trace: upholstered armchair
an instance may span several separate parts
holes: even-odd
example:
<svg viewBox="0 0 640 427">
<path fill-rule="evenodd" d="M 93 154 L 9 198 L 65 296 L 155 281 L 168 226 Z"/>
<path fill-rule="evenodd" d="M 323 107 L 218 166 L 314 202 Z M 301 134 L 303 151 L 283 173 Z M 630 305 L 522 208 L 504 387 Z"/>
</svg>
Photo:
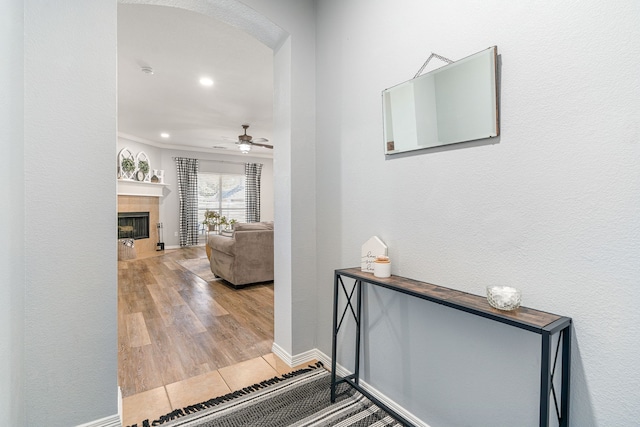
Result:
<svg viewBox="0 0 640 427">
<path fill-rule="evenodd" d="M 225 280 L 237 288 L 254 283 L 273 281 L 274 275 L 274 255 L 273 232 L 273 222 L 262 222 L 258 223 L 242 223 L 236 224 L 233 235 L 229 237 L 221 235 L 210 234 L 207 241 L 211 254 L 210 259 L 211 270 L 215 276 Z"/>
</svg>

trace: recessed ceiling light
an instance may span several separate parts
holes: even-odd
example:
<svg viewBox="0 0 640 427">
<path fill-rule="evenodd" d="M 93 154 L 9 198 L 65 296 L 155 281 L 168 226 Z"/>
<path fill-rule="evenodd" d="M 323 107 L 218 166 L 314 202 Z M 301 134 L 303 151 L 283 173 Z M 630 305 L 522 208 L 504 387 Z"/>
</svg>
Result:
<svg viewBox="0 0 640 427">
<path fill-rule="evenodd" d="M 166 133 L 162 133 L 159 135 L 163 138 L 169 138 L 170 136 L 170 134 Z"/>
<path fill-rule="evenodd" d="M 207 77 L 201 77 L 199 81 L 201 85 L 206 86 L 208 87 L 213 85 L 213 83 L 214 83 L 212 79 Z"/>
</svg>

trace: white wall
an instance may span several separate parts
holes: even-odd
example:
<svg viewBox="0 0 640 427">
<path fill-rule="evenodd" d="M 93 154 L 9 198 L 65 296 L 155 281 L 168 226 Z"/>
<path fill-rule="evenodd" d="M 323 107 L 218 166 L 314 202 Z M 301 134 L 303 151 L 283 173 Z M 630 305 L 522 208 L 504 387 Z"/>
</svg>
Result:
<svg viewBox="0 0 640 427">
<path fill-rule="evenodd" d="M 640 417 L 640 367 L 637 362 L 637 344 L 640 340 L 639 282 L 640 152 L 640 3 L 631 0 L 615 2 L 615 6 L 596 1 L 552 2 L 459 1 L 454 3 L 417 0 L 325 0 L 318 2 L 317 113 L 318 347 L 330 355 L 332 269 L 359 265 L 359 245 L 375 234 L 389 245 L 393 273 L 481 295 L 488 284 L 509 284 L 522 289 L 526 306 L 573 317 L 571 426 L 635 425 Z M 378 291 L 369 293 L 369 331 L 365 338 L 365 379 L 432 426 L 537 425 L 538 369 L 540 359 L 536 336 L 418 301 Z M 381 90 L 412 77 L 431 51 L 456 60 L 495 44 L 501 56 L 501 137 L 486 143 L 467 143 L 385 161 L 382 144 Z M 496 414 L 495 403 L 507 401 L 510 406 Z"/>
<path fill-rule="evenodd" d="M 103 0 L 87 3 L 71 1 L 28 3 L 25 7 L 24 30 L 24 142 L 24 194 L 17 187 L 10 193 L 17 206 L 8 206 L 13 234 L 17 236 L 25 223 L 24 241 L 17 241 L 10 258 L 12 265 L 20 266 L 25 252 L 27 269 L 23 288 L 19 268 L 12 275 L 11 292 L 25 291 L 25 315 L 20 319 L 20 296 L 13 297 L 18 304 L 0 338 L 3 345 L 11 343 L 24 326 L 24 363 L 16 359 L 23 354 L 18 346 L 9 362 L 17 381 L 25 373 L 25 397 L 20 396 L 20 384 L 11 386 L 11 397 L 2 389 L 2 405 L 16 408 L 7 416 L 20 422 L 22 407 L 37 401 L 38 410 L 27 410 L 27 425 L 73 425 L 116 414 L 116 247 L 100 243 L 112 241 L 116 220 L 116 182 L 114 178 L 114 145 L 116 141 L 116 2 Z M 314 282 L 309 279 L 315 270 L 315 185 L 314 152 L 315 92 L 314 19 L 312 2 L 288 0 L 254 4 L 294 35 L 283 42 L 281 30 L 258 12 L 257 23 L 246 19 L 240 2 L 218 1 L 184 1 L 183 7 L 204 12 L 211 9 L 229 14 L 232 21 L 267 41 L 275 51 L 276 72 L 275 135 L 279 135 L 280 154 L 276 154 L 275 191 L 283 202 L 275 210 L 279 240 L 279 304 L 289 305 L 280 312 L 278 336 L 283 348 L 293 354 L 293 341 L 306 350 L 314 346 L 314 335 L 307 332 L 314 319 Z M 3 73 L 1 82 L 18 95 L 23 87 L 21 79 L 8 81 Z M 3 113 L 3 123 L 21 108 L 20 98 Z M 22 31 L 11 27 L 8 42 L 22 44 Z M 2 8 L 13 16 L 20 13 L 20 6 L 14 2 Z M 17 120 L 9 131 L 19 142 L 21 122 Z M 89 170 L 76 170 L 74 160 L 90 164 Z M 83 214 L 82 219 L 68 220 L 68 212 Z M 20 60 L 8 70 L 20 74 Z M 12 154 L 7 160 L 20 160 L 20 154 Z M 290 218 L 298 219 L 297 231 L 291 224 Z M 300 339 L 293 336 L 293 323 L 297 328 Z M 292 204 L 296 194 L 300 194 L 299 204 Z M 302 302 L 293 310 L 290 302 Z M 301 279 L 297 284 L 294 289 L 291 279 Z M 3 54 L 9 45 L 2 43 Z"/>
<path fill-rule="evenodd" d="M 24 159 L 23 78 L 24 36 L 23 17 L 24 9 L 23 2 L 18 0 L 0 2 L 0 151 L 0 180 L 3 184 L 0 191 L 0 198 L 3 202 L 0 208 L 0 233 L 3 237 L 0 241 L 0 426 L 19 426 L 24 424 L 25 419 L 24 382 L 25 373 L 24 356 L 24 289 L 25 285 L 24 258 L 25 254 L 24 241 L 24 192 L 25 188 L 23 172 Z"/>
<path fill-rule="evenodd" d="M 274 156 L 275 225 L 274 235 L 275 259 L 274 342 L 292 356 L 316 347 L 315 334 L 311 333 L 315 326 L 315 304 L 316 292 L 314 279 L 316 272 L 316 159 L 316 117 L 315 2 L 310 0 L 303 1 L 297 0 L 243 0 L 246 4 L 282 28 L 289 36 L 283 43 L 274 49 L 274 140 L 278 140 Z"/>
<path fill-rule="evenodd" d="M 114 178 L 114 148 L 116 141 L 116 3 L 111 0 L 85 1 L 30 1 L 25 3 L 24 22 L 24 237 L 26 276 L 24 287 L 25 399 L 28 426 L 71 426 L 114 415 L 117 411 L 116 245 L 112 244 L 116 221 L 116 182 Z M 21 262 L 19 255 L 11 261 Z"/>
</svg>

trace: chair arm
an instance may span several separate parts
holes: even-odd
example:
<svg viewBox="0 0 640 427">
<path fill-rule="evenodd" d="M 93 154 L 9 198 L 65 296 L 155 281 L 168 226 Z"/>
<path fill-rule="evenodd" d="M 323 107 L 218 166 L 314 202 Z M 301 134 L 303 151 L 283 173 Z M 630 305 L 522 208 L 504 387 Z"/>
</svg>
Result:
<svg viewBox="0 0 640 427">
<path fill-rule="evenodd" d="M 216 250 L 227 254 L 233 256 L 235 255 L 235 249 L 236 241 L 234 238 L 217 235 L 210 235 L 207 244 L 212 250 Z"/>
</svg>

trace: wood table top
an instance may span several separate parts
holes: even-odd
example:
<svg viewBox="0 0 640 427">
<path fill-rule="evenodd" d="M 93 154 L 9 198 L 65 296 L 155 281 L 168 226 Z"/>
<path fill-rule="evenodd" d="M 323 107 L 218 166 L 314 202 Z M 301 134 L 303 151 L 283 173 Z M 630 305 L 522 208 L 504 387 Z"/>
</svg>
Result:
<svg viewBox="0 0 640 427">
<path fill-rule="evenodd" d="M 388 278 L 375 277 L 372 273 L 364 272 L 359 268 L 348 268 L 335 270 L 336 275 L 346 276 L 351 278 L 387 288 L 484 317 L 539 333 L 546 331 L 554 332 L 557 328 L 561 328 L 571 323 L 570 318 L 521 306 L 513 311 L 504 311 L 493 308 L 484 297 L 432 284 L 394 275 Z"/>
</svg>

